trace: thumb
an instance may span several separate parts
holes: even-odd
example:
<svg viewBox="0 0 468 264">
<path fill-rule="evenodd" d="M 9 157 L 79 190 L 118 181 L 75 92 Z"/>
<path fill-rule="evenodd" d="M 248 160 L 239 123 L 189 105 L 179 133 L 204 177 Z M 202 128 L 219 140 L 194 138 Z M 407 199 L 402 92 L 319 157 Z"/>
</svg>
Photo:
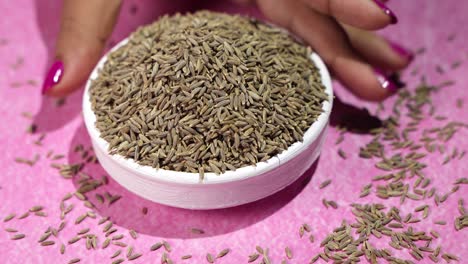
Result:
<svg viewBox="0 0 468 264">
<path fill-rule="evenodd" d="M 121 0 L 65 0 L 63 4 L 63 9 L 60 32 L 57 40 L 55 60 L 44 79 L 42 90 L 42 94 L 59 97 L 65 96 L 77 89 L 85 82 L 93 68 L 99 59 L 104 48 L 107 39 L 111 33 L 115 24 L 120 8 Z"/>
</svg>

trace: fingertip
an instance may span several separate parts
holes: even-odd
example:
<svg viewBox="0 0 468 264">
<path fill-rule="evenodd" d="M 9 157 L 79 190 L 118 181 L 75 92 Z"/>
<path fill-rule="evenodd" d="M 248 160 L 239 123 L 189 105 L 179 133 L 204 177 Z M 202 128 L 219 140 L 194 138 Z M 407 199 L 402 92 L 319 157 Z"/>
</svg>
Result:
<svg viewBox="0 0 468 264">
<path fill-rule="evenodd" d="M 43 95 L 47 95 L 51 94 L 54 88 L 61 80 L 63 76 L 64 72 L 64 66 L 62 61 L 60 60 L 56 60 L 51 66 L 47 72 L 42 85 L 41 94 Z"/>
<path fill-rule="evenodd" d="M 393 70 L 399 70 L 405 68 L 414 60 L 415 56 L 413 52 L 400 44 L 393 41 L 387 39 L 386 41 L 391 52 L 389 52 L 393 55 L 389 56 L 389 62 L 388 62 L 391 67 L 389 67 Z"/>
<path fill-rule="evenodd" d="M 376 30 L 381 29 L 391 24 L 396 24 L 398 21 L 397 17 L 393 11 L 385 5 L 383 1 L 375 0 L 356 0 L 352 1 L 346 0 L 323 0 L 319 1 L 315 0 L 302 0 L 307 2 L 309 6 L 316 9 L 325 14 L 330 15 L 342 23 L 367 30 Z"/>
<path fill-rule="evenodd" d="M 109 1 L 105 0 L 93 1 L 80 1 L 66 0 L 63 5 L 61 25 L 56 47 L 56 58 L 58 58 L 46 74 L 42 90 L 43 95 L 58 97 L 65 96 L 80 88 L 83 83 L 87 80 L 91 71 L 100 57 L 107 38 L 111 33 L 119 13 L 121 1 Z"/>
<path fill-rule="evenodd" d="M 61 97 L 65 96 L 69 94 L 80 87 L 80 84 L 84 81 L 82 77 L 78 77 L 76 70 L 68 62 L 64 63 L 61 61 L 56 61 L 51 67 L 48 73 L 45 78 L 43 87 L 42 92 L 43 95 L 53 97 Z M 57 63 L 60 63 L 61 67 L 59 71 L 55 71 Z M 53 82 L 50 78 L 54 78 Z"/>
<path fill-rule="evenodd" d="M 75 43 L 67 42 L 67 45 L 61 44 L 57 52 L 56 61 L 51 67 L 44 79 L 44 83 L 42 93 L 43 95 L 55 97 L 63 97 L 82 87 L 88 78 L 90 74 L 100 57 L 104 44 L 97 42 L 82 42 L 77 39 Z M 58 68 L 58 64 L 60 67 L 60 74 L 58 78 L 54 74 Z M 52 76 L 55 76 L 55 80 L 50 82 Z"/>
<path fill-rule="evenodd" d="M 380 8 L 370 8 L 367 13 L 365 19 L 362 19 L 361 23 L 352 23 L 356 26 L 362 29 L 369 30 L 378 30 L 383 28 L 389 25 L 397 23 L 397 19 L 394 13 L 389 9 L 383 9 L 379 7 Z"/>
<path fill-rule="evenodd" d="M 392 71 L 398 71 L 407 67 L 415 58 L 414 53 L 409 49 L 398 43 L 377 35 L 370 31 L 360 29 L 345 25 L 344 26 L 354 49 L 362 58 L 370 64 L 381 69 Z"/>
<path fill-rule="evenodd" d="M 399 86 L 383 72 L 377 69 L 374 69 L 369 65 L 359 61 L 342 58 L 338 58 L 334 65 L 333 69 L 337 76 L 341 81 L 353 94 L 362 99 L 368 101 L 377 102 L 382 101 L 398 92 Z"/>
<path fill-rule="evenodd" d="M 374 0 L 375 4 L 382 10 L 385 15 L 387 15 L 387 18 L 390 19 L 390 24 L 395 24 L 399 21 L 398 20 L 394 12 L 384 4 L 384 2 L 380 0 Z"/>
</svg>

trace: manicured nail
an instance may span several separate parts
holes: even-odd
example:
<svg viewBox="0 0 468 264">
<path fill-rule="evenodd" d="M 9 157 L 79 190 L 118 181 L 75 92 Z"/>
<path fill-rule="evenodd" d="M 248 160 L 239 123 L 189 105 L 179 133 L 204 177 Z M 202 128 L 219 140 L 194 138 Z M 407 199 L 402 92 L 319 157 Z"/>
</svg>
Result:
<svg viewBox="0 0 468 264">
<path fill-rule="evenodd" d="M 402 57 L 408 60 L 408 61 L 412 61 L 414 59 L 414 55 L 411 51 L 396 43 L 389 40 L 387 40 L 392 49 Z"/>
<path fill-rule="evenodd" d="M 62 62 L 60 61 L 56 61 L 51 67 L 48 72 L 43 83 L 42 89 L 41 93 L 44 94 L 48 91 L 54 86 L 59 83 L 62 77 L 64 70 L 64 66 Z"/>
<path fill-rule="evenodd" d="M 383 10 L 385 14 L 389 16 L 391 20 L 391 24 L 396 24 L 398 21 L 397 17 L 395 15 L 384 3 L 379 0 L 374 0 L 375 3 Z"/>
<path fill-rule="evenodd" d="M 395 93 L 400 87 L 393 82 L 389 77 L 380 70 L 379 69 L 375 69 L 375 71 L 376 77 L 380 84 L 382 88 L 386 89 L 392 93 Z"/>
</svg>

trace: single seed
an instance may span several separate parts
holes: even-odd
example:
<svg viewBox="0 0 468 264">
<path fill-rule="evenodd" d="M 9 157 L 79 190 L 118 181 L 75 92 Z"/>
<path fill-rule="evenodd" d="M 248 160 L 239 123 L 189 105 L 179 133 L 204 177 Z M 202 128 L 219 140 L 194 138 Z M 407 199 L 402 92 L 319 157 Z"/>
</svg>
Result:
<svg viewBox="0 0 468 264">
<path fill-rule="evenodd" d="M 34 206 L 28 210 L 31 212 L 37 212 L 43 210 L 43 207 L 41 206 Z"/>
<path fill-rule="evenodd" d="M 111 263 L 114 264 L 119 264 L 125 261 L 125 260 L 121 258 L 116 260 L 115 260 Z"/>
<path fill-rule="evenodd" d="M 8 215 L 3 219 L 3 222 L 7 222 L 13 219 L 13 218 L 17 215 L 13 213 Z"/>
<path fill-rule="evenodd" d="M 117 241 L 113 242 L 114 245 L 121 247 L 127 247 L 127 244 L 123 242 Z"/>
<path fill-rule="evenodd" d="M 155 251 L 162 247 L 164 245 L 160 242 L 157 243 L 151 246 L 150 250 L 153 251 Z"/>
<path fill-rule="evenodd" d="M 65 201 L 70 199 L 70 197 L 71 199 L 73 195 L 71 193 L 67 193 L 62 199 L 62 201 Z"/>
<path fill-rule="evenodd" d="M 166 241 L 162 241 L 162 243 L 164 247 L 167 252 L 171 252 L 171 248 L 170 244 Z"/>
<path fill-rule="evenodd" d="M 329 180 L 326 180 L 320 184 L 319 189 L 322 189 L 328 186 L 331 182 L 330 178 Z"/>
<path fill-rule="evenodd" d="M 258 253 L 263 254 L 264 254 L 264 251 L 262 247 L 258 246 L 256 246 L 256 249 Z"/>
<path fill-rule="evenodd" d="M 77 236 L 75 237 L 74 237 L 68 241 L 68 244 L 72 244 L 80 240 L 82 238 L 78 236 Z"/>
<path fill-rule="evenodd" d="M 52 232 L 48 231 L 49 232 L 45 232 L 39 239 L 38 242 L 40 243 L 47 240 L 52 234 Z"/>
<path fill-rule="evenodd" d="M 109 217 L 103 217 L 105 218 L 101 218 L 98 222 L 98 225 L 100 225 L 104 223 L 109 220 Z"/>
<path fill-rule="evenodd" d="M 439 238 L 440 237 L 439 233 L 433 230 L 431 230 L 430 233 L 434 238 Z"/>
<path fill-rule="evenodd" d="M 52 241 L 51 240 L 47 241 L 41 242 L 41 246 L 50 246 L 55 244 L 55 241 Z"/>
<path fill-rule="evenodd" d="M 27 212 L 18 217 L 18 219 L 23 219 L 29 216 L 29 212 Z"/>
<path fill-rule="evenodd" d="M 62 231 L 65 227 L 66 226 L 66 222 L 64 221 L 62 221 L 59 225 L 58 230 L 57 228 L 57 232 L 58 232 Z"/>
<path fill-rule="evenodd" d="M 288 259 L 292 259 L 293 256 L 292 253 L 291 249 L 288 247 L 286 247 L 285 250 L 286 255 Z"/>
<path fill-rule="evenodd" d="M 345 152 L 341 149 L 338 150 L 338 155 L 343 159 L 347 159 L 347 156 Z"/>
<path fill-rule="evenodd" d="M 78 224 L 79 224 L 85 220 L 88 215 L 86 214 L 82 214 L 84 215 L 80 215 L 75 221 L 75 225 Z"/>
<path fill-rule="evenodd" d="M 136 231 L 134 230 L 130 230 L 129 232 L 130 236 L 134 239 L 137 239 L 138 235 Z"/>
<path fill-rule="evenodd" d="M 120 250 L 116 250 L 118 251 L 115 251 L 111 257 L 111 259 L 115 258 L 120 255 L 122 251 Z"/>
<path fill-rule="evenodd" d="M 18 234 L 14 235 L 12 238 L 11 236 L 11 240 L 18 240 L 22 239 L 26 237 L 25 234 Z"/>
<path fill-rule="evenodd" d="M 250 255 L 248 259 L 248 263 L 251 263 L 255 261 L 259 258 L 260 255 L 257 253 L 253 253 L 255 254 Z"/>
<path fill-rule="evenodd" d="M 47 217 L 47 214 L 46 213 L 42 211 L 37 211 L 39 212 L 35 212 L 34 215 L 42 217 Z"/>
<path fill-rule="evenodd" d="M 86 198 L 82 193 L 76 192 L 73 194 L 75 195 L 77 199 L 84 201 L 86 200 Z"/>
<path fill-rule="evenodd" d="M 206 256 L 207 261 L 210 263 L 214 263 L 214 259 L 212 255 L 211 255 L 209 252 Z"/>
<path fill-rule="evenodd" d="M 224 249 L 218 253 L 219 254 L 215 257 L 217 258 L 221 258 L 227 255 L 230 251 L 230 250 L 231 249 L 227 248 L 225 249 Z"/>
<path fill-rule="evenodd" d="M 112 237 L 112 240 L 119 240 L 123 238 L 125 236 L 121 234 L 120 235 L 116 235 Z"/>
<path fill-rule="evenodd" d="M 103 248 L 101 249 L 103 249 L 107 248 L 110 244 L 111 240 L 110 238 L 106 238 L 103 243 L 101 247 Z"/>
<path fill-rule="evenodd" d="M 316 262 L 317 262 L 320 257 L 320 255 L 317 255 L 315 256 L 311 259 L 309 263 L 312 264 Z"/>
<path fill-rule="evenodd" d="M 299 234 L 300 238 L 302 238 L 304 234 L 305 230 L 303 226 L 301 226 L 299 230 Z"/>
<path fill-rule="evenodd" d="M 142 254 L 140 253 L 136 253 L 138 254 L 134 254 L 128 257 L 128 260 L 131 261 L 136 259 L 142 256 Z"/>
<path fill-rule="evenodd" d="M 65 252 L 65 248 L 66 250 L 65 244 L 61 243 L 60 249 L 60 253 L 63 255 Z"/>
<path fill-rule="evenodd" d="M 86 228 L 84 229 L 83 229 L 77 232 L 79 233 L 76 234 L 81 235 L 82 235 L 90 231 L 90 228 Z"/>
<path fill-rule="evenodd" d="M 131 246 L 127 248 L 127 255 L 126 253 L 127 258 L 132 255 L 133 251 L 133 246 Z"/>
<path fill-rule="evenodd" d="M 110 230 L 113 225 L 113 223 L 111 222 L 109 222 L 104 226 L 103 231 L 104 232 L 106 232 Z"/>
</svg>

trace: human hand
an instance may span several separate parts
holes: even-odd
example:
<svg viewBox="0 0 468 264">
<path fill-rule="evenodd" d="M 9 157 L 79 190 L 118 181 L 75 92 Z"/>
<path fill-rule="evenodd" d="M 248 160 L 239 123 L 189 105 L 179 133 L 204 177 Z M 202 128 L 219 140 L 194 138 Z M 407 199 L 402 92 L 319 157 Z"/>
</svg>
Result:
<svg viewBox="0 0 468 264">
<path fill-rule="evenodd" d="M 255 2 L 268 19 L 300 36 L 320 54 L 337 78 L 356 95 L 364 99 L 374 101 L 382 100 L 396 92 L 397 86 L 385 76 L 384 72 L 398 70 L 407 66 L 412 59 L 412 54 L 399 46 L 391 43 L 369 31 L 382 28 L 396 22 L 396 17 L 382 3 L 366 0 L 253 0 L 237 0 L 237 2 Z M 65 96 L 80 86 L 86 79 L 100 57 L 106 41 L 112 31 L 120 9 L 121 0 L 85 0 L 81 1 L 65 0 L 64 5 L 61 28 L 56 49 L 56 62 L 52 67 L 44 83 L 43 93 L 53 96 Z M 66 71 L 62 66 L 66 64 Z M 377 72 L 375 68 L 382 69 Z"/>
<path fill-rule="evenodd" d="M 386 40 L 371 31 L 383 28 L 391 24 L 397 23 L 397 18 L 387 6 L 378 0 L 274 0 L 237 0 L 237 2 L 248 3 L 255 3 L 267 18 L 279 25 L 286 28 L 302 38 L 320 55 L 336 77 L 354 94 L 363 99 L 371 101 L 380 101 L 394 94 L 399 87 L 385 74 L 387 73 L 405 68 L 413 58 L 413 54 L 399 45 Z"/>
</svg>

